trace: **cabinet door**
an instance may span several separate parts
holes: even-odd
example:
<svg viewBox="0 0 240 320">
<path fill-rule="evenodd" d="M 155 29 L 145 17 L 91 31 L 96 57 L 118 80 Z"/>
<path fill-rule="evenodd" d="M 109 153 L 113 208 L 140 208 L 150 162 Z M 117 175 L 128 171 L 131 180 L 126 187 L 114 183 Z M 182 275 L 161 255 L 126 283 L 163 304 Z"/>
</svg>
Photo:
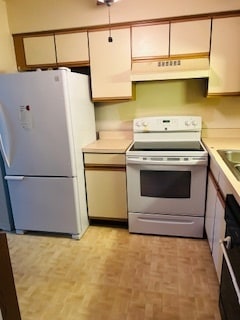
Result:
<svg viewBox="0 0 240 320">
<path fill-rule="evenodd" d="M 86 183 L 87 195 L 88 209 L 88 213 L 90 218 L 94 218 L 123 219 L 127 219 L 126 181 L 126 174 L 125 170 L 117 170 L 104 168 L 104 169 L 95 170 L 85 169 Z"/>
<path fill-rule="evenodd" d="M 207 199 L 206 206 L 205 226 L 205 228 L 209 244 L 211 250 L 212 252 L 213 244 L 214 226 L 215 212 L 216 208 L 217 192 L 217 188 L 215 184 L 211 175 L 210 173 L 208 176 Z"/>
<path fill-rule="evenodd" d="M 131 64 L 130 34 L 130 33 L 130 28 L 126 28 L 122 29 L 115 29 L 111 31 L 113 41 L 108 43 L 109 30 L 89 32 L 89 38 L 90 56 L 91 74 L 92 94 L 93 100 L 107 100 L 128 99 L 132 97 L 132 86 L 130 78 Z"/>
<path fill-rule="evenodd" d="M 28 37 L 24 38 L 23 41 L 25 55 L 26 63 L 27 66 L 36 65 L 46 65 L 44 66 L 52 65 L 56 65 L 56 59 L 55 48 L 54 35 L 45 35 L 47 36 L 42 36 Z"/>
<path fill-rule="evenodd" d="M 140 26 L 132 27 L 132 59 L 142 58 L 146 58 L 163 57 L 167 57 L 169 53 L 169 23 L 165 24 L 146 26 Z"/>
<path fill-rule="evenodd" d="M 171 23 L 170 42 L 170 56 L 179 55 L 208 55 L 210 48 L 210 41 L 211 19 L 205 20 L 188 21 L 180 22 L 175 22 Z"/>
<path fill-rule="evenodd" d="M 79 32 L 77 33 L 56 34 L 55 36 L 56 46 L 57 58 L 57 62 L 60 63 L 84 63 L 89 64 L 88 40 L 87 32 Z"/>
<path fill-rule="evenodd" d="M 224 218 L 224 214 L 225 208 L 222 200 L 220 195 L 219 194 L 216 200 L 216 209 L 215 216 L 214 229 L 213 246 L 212 253 L 213 259 L 219 282 L 220 282 L 221 276 L 222 264 L 223 254 L 220 245 L 219 241 L 223 239 L 224 239 L 225 235 L 226 223 Z"/>
<path fill-rule="evenodd" d="M 208 89 L 208 95 L 240 95 L 240 23 L 240 17 L 229 17 L 225 18 L 213 19 L 212 32 L 211 50 L 210 57 L 210 73 Z"/>
</svg>

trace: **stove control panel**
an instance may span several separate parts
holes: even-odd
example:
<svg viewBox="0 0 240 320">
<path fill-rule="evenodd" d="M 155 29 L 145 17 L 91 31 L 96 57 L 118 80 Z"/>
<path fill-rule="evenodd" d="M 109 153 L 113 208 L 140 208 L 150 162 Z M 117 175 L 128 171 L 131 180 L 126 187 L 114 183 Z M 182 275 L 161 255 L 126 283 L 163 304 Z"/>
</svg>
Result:
<svg viewBox="0 0 240 320">
<path fill-rule="evenodd" d="M 167 131 L 174 132 L 179 131 L 183 132 L 188 131 L 201 131 L 202 125 L 202 121 L 201 117 L 197 116 L 161 116 L 159 117 L 146 117 L 134 119 L 133 127 L 133 131 L 136 132 L 169 132 Z"/>
</svg>

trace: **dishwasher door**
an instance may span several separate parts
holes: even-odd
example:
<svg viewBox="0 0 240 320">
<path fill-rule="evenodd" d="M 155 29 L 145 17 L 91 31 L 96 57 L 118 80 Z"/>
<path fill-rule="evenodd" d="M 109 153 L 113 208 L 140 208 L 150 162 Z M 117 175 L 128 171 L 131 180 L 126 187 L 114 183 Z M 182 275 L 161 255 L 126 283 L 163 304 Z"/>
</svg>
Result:
<svg viewBox="0 0 240 320">
<path fill-rule="evenodd" d="M 219 305 L 221 314 L 222 320 L 233 320 L 240 319 L 240 251 L 240 206 L 232 195 L 228 195 L 226 199 L 225 219 L 226 221 L 226 231 L 225 238 L 221 243 L 224 258 L 223 259 L 220 287 Z"/>
</svg>

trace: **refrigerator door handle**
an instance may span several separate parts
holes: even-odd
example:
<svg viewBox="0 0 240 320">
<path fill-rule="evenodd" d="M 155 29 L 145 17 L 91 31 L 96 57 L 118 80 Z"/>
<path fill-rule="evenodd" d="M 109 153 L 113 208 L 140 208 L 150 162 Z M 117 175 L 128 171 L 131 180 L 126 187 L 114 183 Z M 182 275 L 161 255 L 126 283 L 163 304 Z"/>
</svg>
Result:
<svg viewBox="0 0 240 320">
<path fill-rule="evenodd" d="M 2 154 L 5 161 L 8 167 L 10 167 L 10 162 L 5 149 L 4 146 L 2 138 L 2 135 L 0 135 L 0 149 L 2 150 Z"/>
<path fill-rule="evenodd" d="M 5 176 L 4 179 L 6 180 L 21 181 L 24 179 L 24 176 Z"/>
<path fill-rule="evenodd" d="M 8 167 L 10 167 L 10 143 L 9 130 L 7 127 L 7 120 L 5 114 L 4 116 L 4 112 L 2 104 L 0 103 L 0 143 L 0 148 L 2 152 L 3 157 Z"/>
</svg>

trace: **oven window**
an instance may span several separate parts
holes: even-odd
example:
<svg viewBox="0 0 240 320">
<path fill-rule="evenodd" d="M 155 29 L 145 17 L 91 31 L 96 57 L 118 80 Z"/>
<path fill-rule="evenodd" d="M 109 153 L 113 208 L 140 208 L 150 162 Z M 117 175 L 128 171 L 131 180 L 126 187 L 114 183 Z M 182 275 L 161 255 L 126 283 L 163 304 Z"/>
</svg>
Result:
<svg viewBox="0 0 240 320">
<path fill-rule="evenodd" d="M 190 198 L 191 178 L 191 171 L 158 171 L 140 170 L 140 176 L 141 196 L 151 197 L 166 198 Z"/>
</svg>

